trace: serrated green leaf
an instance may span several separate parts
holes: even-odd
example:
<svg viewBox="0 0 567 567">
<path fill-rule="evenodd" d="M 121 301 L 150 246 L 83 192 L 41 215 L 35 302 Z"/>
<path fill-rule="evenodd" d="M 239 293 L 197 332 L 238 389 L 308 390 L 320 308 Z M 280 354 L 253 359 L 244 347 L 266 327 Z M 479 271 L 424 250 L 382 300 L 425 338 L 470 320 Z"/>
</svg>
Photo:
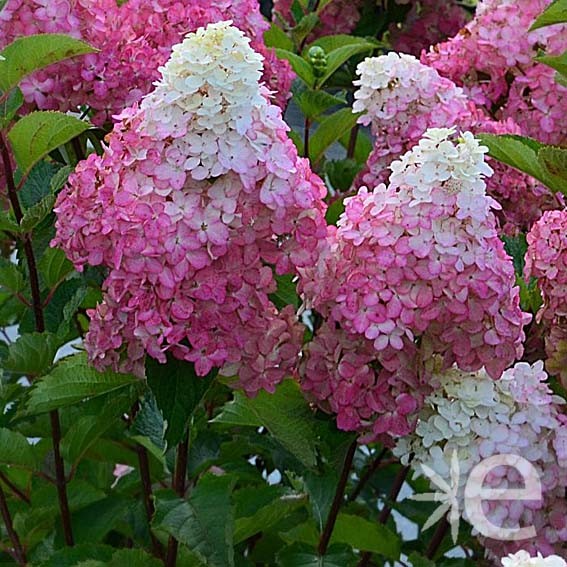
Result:
<svg viewBox="0 0 567 567">
<path fill-rule="evenodd" d="M 196 376 L 194 364 L 169 357 L 166 364 L 162 364 L 152 358 L 146 357 L 146 375 L 148 384 L 154 395 L 158 406 L 167 424 L 165 438 L 169 446 L 178 444 L 183 438 L 189 422 L 191 418 L 211 384 L 218 370 L 214 369 L 205 377 Z"/>
<path fill-rule="evenodd" d="M 89 128 L 89 124 L 72 116 L 60 112 L 50 111 L 38 111 L 25 116 L 16 123 L 8 133 L 8 137 L 17 163 L 23 174 L 29 172 L 33 166 L 50 152 L 74 138 Z"/>
<path fill-rule="evenodd" d="M 55 194 L 67 183 L 68 178 L 70 174 L 73 170 L 73 167 L 69 166 L 64 166 L 58 170 L 52 178 L 50 184 L 50 191 Z"/>
<path fill-rule="evenodd" d="M 157 530 L 162 530 L 176 538 L 180 542 L 190 548 L 208 567 L 234 567 L 233 530 L 234 524 L 233 513 L 230 498 L 235 481 L 231 476 L 214 476 L 209 474 L 201 478 L 191 494 L 189 500 L 185 501 L 179 499 L 171 500 L 158 500 L 153 525 Z"/>
<path fill-rule="evenodd" d="M 48 195 L 40 201 L 25 211 L 24 215 L 20 224 L 21 231 L 28 232 L 32 230 L 51 213 L 55 202 L 55 195 Z"/>
<path fill-rule="evenodd" d="M 8 349 L 8 355 L 4 363 L 4 368 L 9 371 L 30 376 L 40 376 L 48 370 L 52 364 L 58 348 L 57 342 L 54 335 L 50 333 L 30 333 L 21 335 Z"/>
<path fill-rule="evenodd" d="M 300 78 L 310 87 L 314 87 L 315 77 L 310 64 L 299 55 L 287 50 L 276 47 L 275 51 L 278 58 L 288 60 L 297 76 Z"/>
<path fill-rule="evenodd" d="M 308 493 L 313 515 L 317 523 L 319 531 L 322 532 L 336 492 L 339 474 L 337 470 L 332 470 L 323 475 L 310 472 L 304 475 L 304 483 Z"/>
<path fill-rule="evenodd" d="M 154 398 L 149 391 L 148 394 L 140 403 L 140 408 L 130 429 L 132 435 L 144 437 L 148 438 L 151 442 L 163 452 L 166 449 L 164 440 L 165 428 L 163 417 Z"/>
<path fill-rule="evenodd" d="M 71 321 L 87 295 L 87 289 L 84 287 L 79 287 L 74 293 L 67 302 L 63 308 L 62 318 L 56 318 L 59 323 L 56 332 L 59 342 L 64 342 L 71 330 Z M 59 292 L 66 292 L 65 285 L 64 283 L 57 291 L 45 312 L 46 316 L 47 316 L 50 307 L 54 304 Z"/>
<path fill-rule="evenodd" d="M 530 30 L 531 31 L 554 24 L 567 22 L 567 0 L 554 0 L 541 15 L 540 14 L 531 27 Z"/>
<path fill-rule="evenodd" d="M 12 216 L 8 213 L 4 211 L 0 211 L 0 230 L 16 233 L 20 233 L 20 228 L 18 224 Z"/>
<path fill-rule="evenodd" d="M 336 70 L 349 60 L 353 56 L 373 50 L 377 47 L 375 43 L 365 41 L 361 42 L 357 42 L 350 45 L 344 45 L 335 49 L 328 54 L 327 59 L 327 64 L 325 74 L 317 80 L 318 85 L 324 85 L 327 80 L 334 74 Z"/>
<path fill-rule="evenodd" d="M 24 102 L 24 98 L 22 92 L 18 87 L 15 87 L 9 91 L 6 96 L 0 96 L 0 128 L 5 128 L 12 120 L 15 116 L 17 112 Z"/>
<path fill-rule="evenodd" d="M 4 258 L 0 258 L 0 287 L 12 294 L 18 293 L 24 289 L 25 284 L 23 275 L 17 265 Z"/>
<path fill-rule="evenodd" d="M 352 553 L 343 548 L 329 548 L 323 557 L 319 556 L 315 550 L 309 546 L 304 544 L 294 544 L 285 548 L 278 553 L 276 563 L 278 567 L 350 567 L 356 565 L 356 561 Z"/>
<path fill-rule="evenodd" d="M 72 57 L 95 52 L 94 48 L 84 42 L 63 34 L 40 34 L 20 37 L 3 49 L 0 54 L 5 59 L 0 61 L 0 89 L 5 92 L 18 85 L 22 78 L 31 73 L 59 61 Z"/>
<path fill-rule="evenodd" d="M 488 146 L 490 156 L 498 160 L 530 175 L 545 184 L 554 191 L 558 191 L 563 192 L 567 190 L 565 180 L 559 177 L 551 175 L 546 171 L 538 158 L 538 153 L 546 146 L 534 140 L 526 137 L 514 135 L 503 135 L 479 134 L 477 136 L 484 145 Z"/>
<path fill-rule="evenodd" d="M 234 540 L 235 545 L 242 542 L 260 532 L 266 532 L 275 526 L 282 520 L 299 508 L 305 506 L 307 499 L 305 495 L 289 494 L 291 495 L 282 495 L 278 489 L 272 491 L 273 496 L 270 500 L 253 513 L 247 516 L 237 518 L 235 523 Z M 258 487 L 248 489 L 244 489 L 247 498 L 252 501 L 256 498 L 259 492 Z M 277 487 L 266 487 L 270 489 Z"/>
<path fill-rule="evenodd" d="M 299 306 L 300 300 L 296 290 L 297 286 L 293 275 L 282 275 L 280 276 L 276 276 L 277 291 L 269 295 L 270 299 L 278 309 L 282 309 L 288 305 L 293 305 L 296 310 Z"/>
<path fill-rule="evenodd" d="M 49 288 L 53 288 L 63 280 L 67 275 L 73 271 L 73 264 L 67 259 L 63 250 L 56 248 L 50 248 L 45 251 L 38 265 L 39 272 L 46 287 Z"/>
<path fill-rule="evenodd" d="M 75 567 L 85 560 L 92 559 L 103 561 L 110 561 L 115 550 L 110 546 L 99 544 L 92 544 L 88 543 L 65 548 L 58 550 L 47 560 L 41 564 L 41 567 Z"/>
<path fill-rule="evenodd" d="M 113 554 L 111 561 L 103 564 L 109 567 L 162 567 L 163 563 L 159 561 L 159 560 L 140 549 L 122 549 Z"/>
<path fill-rule="evenodd" d="M 100 541 L 123 520 L 128 511 L 128 502 L 114 493 L 113 495 L 86 506 L 71 515 L 74 539 L 78 543 L 87 543 L 93 541 Z"/>
<path fill-rule="evenodd" d="M 291 30 L 291 34 L 295 44 L 299 46 L 304 40 L 313 30 L 319 22 L 319 16 L 315 13 L 309 13 L 304 16 L 295 27 Z"/>
<path fill-rule="evenodd" d="M 28 441 L 26 437 L 20 433 L 4 428 L 0 428 L 0 464 L 23 468 L 33 470 L 39 465 L 33 447 Z"/>
<path fill-rule="evenodd" d="M 310 139 L 309 146 L 310 157 L 313 163 L 317 163 L 323 156 L 326 150 L 343 135 L 351 130 L 356 123 L 358 118 L 361 114 L 352 112 L 351 108 L 344 108 L 324 118 L 319 124 L 317 129 L 312 135 Z"/>
<path fill-rule="evenodd" d="M 223 424 L 240 425 L 265 426 L 272 435 L 289 451 L 307 467 L 313 467 L 316 463 L 316 458 L 318 438 L 313 421 L 313 415 L 296 382 L 289 379 L 281 383 L 273 394 L 262 391 L 253 399 L 246 398 L 243 394 L 236 392 L 233 400 L 224 406 L 222 411 L 212 422 Z"/>
<path fill-rule="evenodd" d="M 289 51 L 293 51 L 294 47 L 293 41 L 287 35 L 276 23 L 272 23 L 269 29 L 264 32 L 264 42 L 268 48 L 278 48 L 283 49 Z"/>
<path fill-rule="evenodd" d="M 99 372 L 87 364 L 85 355 L 81 353 L 62 359 L 49 374 L 37 381 L 31 391 L 26 408 L 26 415 L 32 415 L 47 412 L 62 407 L 72 405 L 86 399 L 98 396 L 127 387 L 138 382 L 137 378 L 131 375 L 115 373 L 111 371 Z"/>
<path fill-rule="evenodd" d="M 545 55 L 534 58 L 539 62 L 551 67 L 563 75 L 567 75 L 567 52 L 557 56 Z"/>
<path fill-rule="evenodd" d="M 297 94 L 294 99 L 297 104 L 305 116 L 311 119 L 315 119 L 316 118 L 334 106 L 346 104 L 344 100 L 336 96 L 334 96 L 324 91 L 309 89 L 305 89 L 305 90 Z"/>
<path fill-rule="evenodd" d="M 408 557 L 408 558 L 411 563 L 412 567 L 435 567 L 435 562 L 421 555 L 416 552 L 412 552 Z"/>
<path fill-rule="evenodd" d="M 567 149 L 557 147 L 543 146 L 538 153 L 538 159 L 547 175 L 555 177 L 562 178 L 567 185 Z"/>
<path fill-rule="evenodd" d="M 331 539 L 331 543 L 342 543 L 347 544 L 356 549 L 380 554 L 391 560 L 395 560 L 399 559 L 401 548 L 401 542 L 398 536 L 389 530 L 386 526 L 355 515 L 344 513 L 340 513 L 337 518 Z"/>
</svg>

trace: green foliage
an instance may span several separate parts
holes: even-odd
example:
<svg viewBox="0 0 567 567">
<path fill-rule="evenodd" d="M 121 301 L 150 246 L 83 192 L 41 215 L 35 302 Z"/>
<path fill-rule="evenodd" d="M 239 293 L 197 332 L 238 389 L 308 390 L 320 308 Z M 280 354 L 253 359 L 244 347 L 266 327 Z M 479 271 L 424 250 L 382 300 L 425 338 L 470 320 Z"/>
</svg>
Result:
<svg viewBox="0 0 567 567">
<path fill-rule="evenodd" d="M 63 34 L 42 34 L 18 38 L 0 52 L 0 90 L 5 92 L 17 86 L 22 79 L 32 72 L 62 60 L 77 56 L 95 52 L 96 50 L 84 42 Z"/>
<path fill-rule="evenodd" d="M 278 386 L 274 394 L 261 392 L 252 400 L 239 393 L 235 393 L 234 400 L 226 405 L 213 422 L 221 424 L 258 427 L 264 426 L 271 434 L 281 444 L 302 463 L 307 467 L 314 467 L 316 463 L 318 436 L 312 417 L 312 413 L 301 393 L 296 382 L 292 380 L 286 380 Z"/>
<path fill-rule="evenodd" d="M 234 520 L 230 497 L 234 486 L 235 479 L 229 476 L 221 476 L 205 475 L 199 482 L 187 500 L 180 500 L 176 498 L 158 499 L 156 513 L 153 524 L 155 528 L 175 537 L 179 541 L 188 546 L 204 565 L 215 567 L 231 567 L 235 566 L 234 557 L 233 538 Z"/>
<path fill-rule="evenodd" d="M 552 191 L 567 192 L 567 171 L 563 167 L 566 161 L 565 156 L 567 150 L 546 146 L 532 139 L 516 135 L 503 135 L 481 134 L 477 136 L 489 149 L 489 155 L 494 158 L 534 177 L 549 187 Z"/>
<path fill-rule="evenodd" d="M 25 116 L 19 120 L 9 132 L 8 136 L 18 165 L 24 174 L 29 172 L 33 166 L 49 153 L 79 135 L 90 127 L 88 123 L 66 114 L 50 111 L 38 111 Z"/>
<path fill-rule="evenodd" d="M 3 363 L 4 369 L 19 374 L 31 376 L 40 376 L 46 372 L 52 365 L 58 346 L 54 335 L 47 333 L 36 333 L 22 334 L 9 348 L 7 356 Z"/>
<path fill-rule="evenodd" d="M 531 31 L 554 24 L 567 22 L 567 0 L 554 0 L 540 16 L 535 20 L 530 29 Z"/>
<path fill-rule="evenodd" d="M 175 445 L 181 441 L 185 435 L 190 419 L 209 388 L 216 373 L 216 370 L 211 371 L 206 377 L 197 376 L 193 365 L 185 363 L 172 357 L 168 358 L 167 364 L 162 364 L 148 356 L 146 364 L 146 375 L 148 384 L 154 395 L 158 406 L 167 424 L 165 439 L 170 446 Z"/>
<path fill-rule="evenodd" d="M 293 51 L 294 47 L 294 43 L 289 37 L 279 26 L 274 23 L 272 23 L 270 27 L 264 34 L 264 42 L 267 47 L 274 48 L 279 48 L 288 51 Z"/>
<path fill-rule="evenodd" d="M 297 309 L 300 303 L 300 299 L 297 293 L 295 279 L 293 275 L 284 275 L 280 276 L 276 276 L 277 287 L 277 291 L 270 295 L 270 299 L 278 309 L 282 309 L 287 305 L 292 305 Z"/>
<path fill-rule="evenodd" d="M 277 56 L 281 59 L 287 60 L 298 77 L 302 79 L 309 87 L 313 87 L 315 83 L 315 77 L 310 64 L 305 59 L 293 52 L 282 48 L 276 48 L 275 51 Z"/>
<path fill-rule="evenodd" d="M 24 98 L 22 92 L 18 87 L 14 87 L 4 96 L 0 96 L 0 129 L 5 128 L 14 118 L 17 112 L 24 102 Z"/>
<path fill-rule="evenodd" d="M 351 130 L 356 124 L 360 113 L 353 113 L 351 108 L 343 108 L 323 119 L 310 139 L 310 158 L 316 164 L 323 156 L 326 150 L 343 135 Z"/>
<path fill-rule="evenodd" d="M 38 414 L 75 404 L 81 401 L 113 392 L 115 394 L 119 391 L 137 382 L 136 378 L 130 375 L 116 373 L 111 371 L 99 372 L 87 363 L 85 355 L 77 354 L 61 360 L 50 373 L 35 383 L 26 406 L 26 415 Z"/>
</svg>

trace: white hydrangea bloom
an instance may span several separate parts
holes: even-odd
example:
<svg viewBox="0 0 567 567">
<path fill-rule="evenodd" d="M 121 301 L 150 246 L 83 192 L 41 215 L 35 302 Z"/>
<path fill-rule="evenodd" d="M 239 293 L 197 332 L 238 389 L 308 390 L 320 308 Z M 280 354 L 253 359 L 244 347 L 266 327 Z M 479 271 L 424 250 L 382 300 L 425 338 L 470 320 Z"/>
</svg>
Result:
<svg viewBox="0 0 567 567">
<path fill-rule="evenodd" d="M 530 461 L 539 474 L 544 493 L 563 488 L 567 483 L 567 470 L 561 470 L 561 456 L 555 447 L 565 439 L 566 430 L 559 409 L 564 400 L 553 394 L 546 382 L 547 376 L 543 368 L 543 362 L 539 361 L 531 365 L 522 361 L 505 372 L 500 380 L 495 381 L 483 370 L 473 373 L 463 372 L 454 367 L 435 377 L 440 385 L 427 399 L 413 435 L 400 440 L 393 452 L 405 464 L 411 461 L 418 476 L 422 473 L 420 464 L 431 468 L 449 483 L 451 457 L 455 451 L 460 465 L 459 496 L 462 504 L 464 487 L 470 471 L 483 459 L 498 454 L 518 455 Z M 509 501 L 493 501 L 488 515 L 500 525 L 517 520 L 518 512 Z M 493 475 L 491 482 L 503 487 L 510 487 L 519 480 L 512 469 L 506 469 L 501 476 Z"/>
<path fill-rule="evenodd" d="M 257 175 L 258 161 L 267 162 L 266 148 L 276 151 L 270 132 L 285 127 L 268 102 L 269 91 L 258 83 L 261 79 L 263 58 L 250 47 L 250 40 L 228 20 L 209 25 L 187 35 L 183 42 L 174 46 L 171 57 L 165 65 L 159 68 L 162 78 L 155 84 L 157 89 L 143 100 L 142 105 L 145 115 L 145 129 L 149 136 L 175 136 L 168 151 L 172 162 L 176 155 L 183 156 L 183 162 L 178 164 L 180 170 L 189 172 L 195 181 L 222 175 L 231 170 L 250 178 L 252 184 Z M 286 175 L 295 173 L 291 163 Z M 263 126 L 266 130 L 266 136 L 261 135 Z M 253 130 L 253 135 L 246 135 Z"/>
<path fill-rule="evenodd" d="M 391 185 L 398 186 L 408 185 L 412 187 L 413 198 L 410 207 L 418 204 L 434 202 L 433 190 L 441 185 L 447 193 L 457 194 L 457 205 L 459 209 L 456 215 L 458 219 L 470 218 L 479 222 L 485 220 L 491 208 L 499 208 L 498 204 L 492 199 L 486 196 L 486 184 L 483 178 L 492 175 L 493 171 L 485 162 L 485 154 L 488 150 L 469 132 L 461 133 L 457 145 L 449 139 L 456 131 L 452 128 L 430 128 L 425 133 L 417 145 L 390 166 L 392 173 L 390 180 Z"/>
<path fill-rule="evenodd" d="M 502 558 L 501 562 L 503 567 L 567 567 L 567 562 L 559 556 L 555 555 L 544 557 L 539 553 L 535 557 L 531 557 L 529 553 L 525 551 L 520 551 L 516 553 L 508 555 L 506 558 Z"/>
</svg>

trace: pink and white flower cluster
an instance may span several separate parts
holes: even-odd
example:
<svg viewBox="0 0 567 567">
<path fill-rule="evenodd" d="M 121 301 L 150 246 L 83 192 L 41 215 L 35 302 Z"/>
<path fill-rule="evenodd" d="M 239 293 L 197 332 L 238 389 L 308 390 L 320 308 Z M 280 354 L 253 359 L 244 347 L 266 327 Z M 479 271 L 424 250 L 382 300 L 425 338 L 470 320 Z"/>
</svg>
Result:
<svg viewBox="0 0 567 567">
<path fill-rule="evenodd" d="M 485 132 L 495 134 L 521 134 L 521 129 L 510 119 L 498 122 L 492 119 L 469 99 L 462 88 L 457 86 L 450 80 L 440 76 L 436 70 L 421 63 L 412 55 L 392 53 L 364 60 L 357 68 L 358 80 L 353 83 L 360 88 L 355 92 L 354 112 L 366 112 L 358 119 L 361 124 L 370 125 L 375 139 L 374 147 L 358 182 L 370 186 L 387 180 L 389 164 L 416 144 L 427 128 L 436 128 L 448 125 L 475 132 Z M 561 206 L 562 201 L 551 194 L 548 189 L 531 177 L 503 164 L 491 161 L 495 173 L 487 182 L 487 190 L 501 205 L 500 222 L 505 232 L 513 233 L 530 227 L 541 215 L 543 211 Z"/>
<path fill-rule="evenodd" d="M 526 256 L 525 274 L 527 278 L 533 277 L 537 278 L 538 286 L 542 294 L 543 304 L 537 315 L 537 321 L 543 325 L 546 351 L 547 356 L 546 365 L 547 370 L 552 374 L 560 377 L 564 385 L 567 384 L 567 210 L 546 212 L 527 235 L 528 249 Z"/>
<path fill-rule="evenodd" d="M 555 70 L 533 59 L 543 48 L 548 54 L 557 55 L 567 50 L 567 36 L 564 25 L 552 26 L 529 32 L 530 27 L 534 21 L 549 4 L 551 0 L 482 0 L 478 5 L 475 18 L 455 37 L 435 47 L 422 58 L 423 62 L 437 69 L 439 73 L 461 85 L 476 103 L 500 120 L 511 118 L 522 127 L 522 134 L 531 136 L 547 143 L 559 144 L 564 142 L 567 129 L 567 88 L 555 82 Z"/>
<path fill-rule="evenodd" d="M 195 363 L 197 374 L 204 375 L 213 367 L 221 367 L 227 375 L 239 375 L 239 385 L 252 395 L 262 388 L 270 391 L 296 364 L 303 332 L 291 307 L 279 312 L 268 297 L 276 288 L 275 274 L 294 273 L 314 263 L 326 232 L 323 198 L 327 190 L 305 160 L 298 157 L 278 107 L 270 104 L 267 89 L 259 85 L 263 58 L 251 49 L 248 38 L 227 21 L 199 29 L 174 48 L 171 58 L 160 71 L 162 77 L 155 90 L 137 106 L 123 112 L 109 137 L 103 156 L 92 155 L 79 165 L 56 203 L 57 235 L 52 244 L 61 246 L 80 271 L 86 264 L 108 268 L 103 300 L 93 312 L 85 346 L 96 368 L 108 367 L 142 374 L 145 354 L 164 362 L 167 354 Z"/>
<path fill-rule="evenodd" d="M 535 469 L 542 486 L 542 500 L 484 500 L 483 507 L 487 520 L 496 527 L 515 528 L 533 525 L 537 531 L 534 539 L 514 542 L 483 539 L 483 543 L 493 558 L 522 549 L 533 553 L 540 552 L 546 555 L 556 552 L 564 555 L 567 538 L 567 504 L 564 497 L 567 486 L 567 421 L 560 411 L 565 401 L 549 388 L 541 360 L 532 365 L 522 362 L 505 371 L 500 380 L 493 380 L 484 369 L 471 374 L 452 368 L 435 376 L 440 386 L 427 399 L 420 413 L 415 433 L 398 441 L 394 451 L 404 464 L 410 464 L 421 474 L 421 465 L 426 465 L 451 485 L 451 463 L 455 453 L 459 466 L 459 485 L 457 496 L 466 515 L 467 508 L 463 506 L 464 488 L 472 469 L 484 459 L 497 455 L 515 455 L 528 460 Z M 524 487 L 520 463 L 517 468 L 510 466 L 497 466 L 486 476 L 485 487 L 508 489 Z"/>
<path fill-rule="evenodd" d="M 430 129 L 414 148 L 392 163 L 389 185 L 380 185 L 369 191 L 363 186 L 356 196 L 345 199 L 345 210 L 335 230 L 329 228 L 329 248 L 302 283 L 307 302 L 323 316 L 327 325 L 316 334 L 303 369 L 302 384 L 305 391 L 337 414 L 340 428 L 360 431 L 375 437 L 387 432 L 395 436 L 406 434 L 412 429 L 413 412 L 431 390 L 426 363 L 434 352 L 442 356 L 446 368 L 454 363 L 470 372 L 485 366 L 494 379 L 522 353 L 523 326 L 531 318 L 521 311 L 512 263 L 497 235 L 495 218 L 491 210 L 499 205 L 486 195 L 484 177 L 492 174 L 483 157 L 486 151 L 468 131 L 453 142 L 452 129 Z"/>
<path fill-rule="evenodd" d="M 556 555 L 552 555 L 545 557 L 538 553 L 537 556 L 532 557 L 528 552 L 521 550 L 514 554 L 510 554 L 506 557 L 501 559 L 501 563 L 503 567 L 567 567 L 567 563 L 560 557 Z"/>
<path fill-rule="evenodd" d="M 64 33 L 83 40 L 97 48 L 100 52 L 60 63 L 35 73 L 21 84 L 28 105 L 41 109 L 74 110 L 87 103 L 94 112 L 93 122 L 101 124 L 139 100 L 152 89 L 152 83 L 159 78 L 158 67 L 167 61 L 173 45 L 181 41 L 186 33 L 213 22 L 230 19 L 251 38 L 252 47 L 264 56 L 264 82 L 275 93 L 277 104 L 285 105 L 294 75 L 288 63 L 277 59 L 273 51 L 265 47 L 262 36 L 268 25 L 259 12 L 257 0 L 220 0 L 213 3 L 203 0 L 180 2 L 176 0 L 129 0 L 118 7 L 116 0 L 9 0 L 0 13 L 0 49 L 18 37 L 40 33 Z"/>
</svg>

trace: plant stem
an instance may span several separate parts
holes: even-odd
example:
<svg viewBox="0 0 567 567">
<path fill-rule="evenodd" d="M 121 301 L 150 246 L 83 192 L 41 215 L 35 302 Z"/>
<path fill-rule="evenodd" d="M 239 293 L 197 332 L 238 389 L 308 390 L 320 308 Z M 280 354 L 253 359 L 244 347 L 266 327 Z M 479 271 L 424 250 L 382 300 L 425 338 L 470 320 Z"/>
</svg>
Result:
<svg viewBox="0 0 567 567">
<path fill-rule="evenodd" d="M 426 557 L 429 559 L 433 559 L 436 554 L 438 549 L 442 543 L 448 531 L 450 526 L 445 517 L 437 524 L 435 532 L 430 542 L 426 552 Z"/>
<path fill-rule="evenodd" d="M 18 536 L 14 529 L 10 512 L 7 503 L 4 491 L 0 485 L 0 509 L 6 528 L 9 537 L 12 543 L 14 550 L 14 556 L 19 565 L 26 565 L 26 558 L 25 553 Z"/>
<path fill-rule="evenodd" d="M 172 486 L 173 489 L 180 498 L 184 498 L 186 487 L 186 475 L 188 462 L 189 430 L 187 430 L 184 438 L 178 446 L 177 451 L 177 455 Z M 166 567 L 175 567 L 177 559 L 178 542 L 173 536 L 169 536 L 168 543 L 167 554 L 165 563 Z"/>
<path fill-rule="evenodd" d="M 20 499 L 30 505 L 30 498 L 13 483 L 9 479 L 4 473 L 0 471 L 0 478 L 6 485 L 14 494 L 16 496 Z"/>
<path fill-rule="evenodd" d="M 356 147 L 356 143 L 359 129 L 359 124 L 355 124 L 355 125 L 351 130 L 347 151 L 346 158 L 351 160 L 354 156 Z"/>
<path fill-rule="evenodd" d="M 309 158 L 309 145 L 310 129 L 311 123 L 310 119 L 306 117 L 305 119 L 304 126 L 304 149 L 303 153 L 304 157 Z"/>
<path fill-rule="evenodd" d="M 410 470 L 410 465 L 401 468 L 395 478 L 386 503 L 379 516 L 378 521 L 381 524 L 385 524 L 388 520 L 392 511 L 392 504 L 396 501 L 400 491 Z M 372 556 L 372 552 L 364 552 L 361 557 L 358 567 L 367 567 L 370 563 Z"/>
<path fill-rule="evenodd" d="M 325 555 L 329 544 L 339 511 L 344 499 L 345 490 L 348 480 L 354 456 L 357 446 L 357 442 L 355 439 L 349 447 L 345 459 L 329 514 L 327 518 L 326 524 L 320 538 L 318 546 L 318 554 L 321 556 Z"/>
<path fill-rule="evenodd" d="M 67 496 L 64 463 L 60 453 L 61 432 L 58 412 L 54 409 L 50 414 L 56 477 L 56 483 L 65 542 L 69 547 L 74 544 Z M 22 236 L 23 245 L 28 267 L 32 300 L 32 304 L 37 332 L 41 333 L 45 332 L 45 326 L 37 266 L 34 252 L 30 235 L 27 233 Z M 6 140 L 0 131 L 0 151 L 2 155 L 9 199 L 17 222 L 21 224 L 23 213 L 20 205 L 14 180 L 11 161 Z"/>
<path fill-rule="evenodd" d="M 353 491 L 348 498 L 348 501 L 351 502 L 355 501 L 368 481 L 370 480 L 373 475 L 379 467 L 382 461 L 388 450 L 387 448 L 383 448 L 381 452 L 374 458 L 371 464 L 367 468 L 360 478 L 358 483 Z"/>
</svg>

